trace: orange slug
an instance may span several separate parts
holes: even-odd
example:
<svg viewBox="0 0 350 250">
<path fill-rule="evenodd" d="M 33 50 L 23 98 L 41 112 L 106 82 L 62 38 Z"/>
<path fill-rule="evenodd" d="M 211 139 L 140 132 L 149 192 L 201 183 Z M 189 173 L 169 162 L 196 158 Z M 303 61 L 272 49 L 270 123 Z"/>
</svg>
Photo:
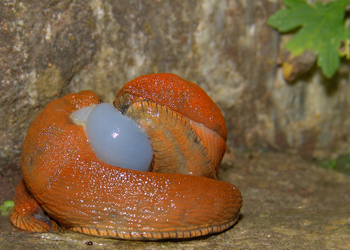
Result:
<svg viewBox="0 0 350 250">
<path fill-rule="evenodd" d="M 87 136 L 90 126 L 89 120 L 100 106 L 100 99 L 91 90 L 65 96 L 49 103 L 32 124 L 29 129 L 22 149 L 21 164 L 23 178 L 16 189 L 15 206 L 10 216 L 11 223 L 20 229 L 35 232 L 45 232 L 61 230 L 68 230 L 101 237 L 135 240 L 155 240 L 191 238 L 221 232 L 237 222 L 242 204 L 241 192 L 232 184 L 216 180 L 216 174 L 226 147 L 226 128 L 224 118 L 216 105 L 200 87 L 172 74 L 154 74 L 140 77 L 126 84 L 118 93 L 114 105 L 125 117 L 133 119 L 136 123 L 136 127 L 146 133 L 154 152 L 147 164 L 148 171 L 135 170 L 102 161 L 92 144 L 93 138 Z M 141 143 L 128 138 L 122 142 L 122 150 L 136 149 Z M 76 113 L 88 108 L 89 112 L 87 122 L 77 122 Z M 113 138 L 119 138 L 125 129 L 117 127 L 110 133 Z M 109 119 L 107 114 L 107 121 L 99 122 L 100 130 L 105 130 L 105 126 Z M 127 162 L 139 157 L 137 152 L 125 161 Z M 113 148 L 112 152 L 120 150 L 109 145 L 101 151 Z M 121 153 L 121 158 L 128 153 Z M 128 123 L 127 128 L 134 126 Z"/>
</svg>

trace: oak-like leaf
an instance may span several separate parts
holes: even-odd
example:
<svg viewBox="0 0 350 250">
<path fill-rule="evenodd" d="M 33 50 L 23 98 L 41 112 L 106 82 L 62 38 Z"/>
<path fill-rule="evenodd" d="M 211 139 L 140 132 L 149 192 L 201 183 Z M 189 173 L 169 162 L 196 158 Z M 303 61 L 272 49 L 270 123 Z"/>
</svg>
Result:
<svg viewBox="0 0 350 250">
<path fill-rule="evenodd" d="M 331 2 L 327 4 L 316 3 L 315 6 L 308 5 L 305 0 L 282 0 L 287 8 L 277 12 L 269 18 L 268 23 L 271 27 L 275 28 L 281 32 L 289 32 L 298 29 L 293 38 L 286 44 L 286 48 L 292 52 L 296 56 L 301 55 L 305 50 L 309 49 L 315 52 L 318 56 L 317 63 L 327 78 L 331 78 L 340 66 L 340 56 L 338 50 L 342 41 L 350 41 L 350 33 L 345 25 L 345 7 L 350 4 L 350 0 L 342 0 Z"/>
</svg>

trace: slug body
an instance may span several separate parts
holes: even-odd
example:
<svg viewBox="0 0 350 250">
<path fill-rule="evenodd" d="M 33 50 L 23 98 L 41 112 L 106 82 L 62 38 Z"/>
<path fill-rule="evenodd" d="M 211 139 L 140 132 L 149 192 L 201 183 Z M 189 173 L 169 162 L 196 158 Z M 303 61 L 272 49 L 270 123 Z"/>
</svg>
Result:
<svg viewBox="0 0 350 250">
<path fill-rule="evenodd" d="M 157 74 L 143 76 L 128 83 L 119 91 L 114 105 L 120 112 L 136 121 L 139 126 L 148 136 L 154 152 L 147 172 L 112 165 L 98 158 L 89 142 L 86 131 L 89 124 L 78 124 L 75 112 L 87 107 L 100 107 L 100 100 L 91 90 L 65 96 L 48 104 L 29 129 L 23 147 L 21 162 L 23 177 L 16 190 L 15 207 L 10 216 L 11 222 L 20 229 L 36 232 L 54 231 L 62 229 L 80 232 L 85 234 L 103 237 L 137 240 L 159 240 L 171 238 L 189 238 L 223 231 L 237 222 L 242 204 L 242 198 L 238 189 L 229 183 L 216 180 L 216 172 L 225 150 L 226 130 L 224 119 L 214 102 L 197 86 L 171 74 Z"/>
</svg>

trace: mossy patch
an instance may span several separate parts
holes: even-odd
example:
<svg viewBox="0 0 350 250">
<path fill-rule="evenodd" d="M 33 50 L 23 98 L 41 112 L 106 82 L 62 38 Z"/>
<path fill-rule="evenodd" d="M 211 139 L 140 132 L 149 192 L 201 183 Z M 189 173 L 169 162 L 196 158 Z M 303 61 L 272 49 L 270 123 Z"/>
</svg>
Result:
<svg viewBox="0 0 350 250">
<path fill-rule="evenodd" d="M 348 154 L 341 154 L 335 159 L 330 159 L 324 160 L 319 162 L 319 166 L 324 167 L 322 168 L 332 169 L 345 174 L 350 175 L 350 155 Z"/>
<path fill-rule="evenodd" d="M 8 216 L 10 212 L 14 206 L 14 201 L 10 200 L 6 200 L 8 201 L 4 201 L 2 205 L 0 205 L 0 212 L 1 216 Z"/>
</svg>

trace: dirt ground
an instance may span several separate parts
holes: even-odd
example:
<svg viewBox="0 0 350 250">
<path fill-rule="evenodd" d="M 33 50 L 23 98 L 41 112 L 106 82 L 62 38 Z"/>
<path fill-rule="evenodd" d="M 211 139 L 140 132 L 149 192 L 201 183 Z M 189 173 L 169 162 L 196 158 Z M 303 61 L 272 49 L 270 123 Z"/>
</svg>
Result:
<svg viewBox="0 0 350 250">
<path fill-rule="evenodd" d="M 350 249 L 350 176 L 336 171 L 318 167 L 315 162 L 305 160 L 297 156 L 275 153 L 269 153 L 249 154 L 236 152 L 226 154 L 219 175 L 219 179 L 233 183 L 241 190 L 244 200 L 240 219 L 236 225 L 222 233 L 207 237 L 184 241 L 142 242 L 108 239 L 104 239 L 73 233 L 34 234 L 20 231 L 12 227 L 7 216 L 0 216 L 0 249 L 107 249 L 205 249 L 346 249 Z M 0 202 L 13 198 L 15 187 L 20 177 L 20 173 L 13 171 L 11 178 L 5 178 L 0 175 Z"/>
</svg>

